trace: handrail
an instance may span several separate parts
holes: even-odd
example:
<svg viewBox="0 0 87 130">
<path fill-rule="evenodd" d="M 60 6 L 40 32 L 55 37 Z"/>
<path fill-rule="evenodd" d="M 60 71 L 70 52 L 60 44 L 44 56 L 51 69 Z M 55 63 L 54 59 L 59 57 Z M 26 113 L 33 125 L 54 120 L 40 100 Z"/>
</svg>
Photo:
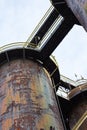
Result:
<svg viewBox="0 0 87 130">
<path fill-rule="evenodd" d="M 87 111 L 86 111 L 79 120 L 73 128 L 72 130 L 78 130 L 79 128 L 85 120 L 87 117 Z"/>
<path fill-rule="evenodd" d="M 54 7 L 51 5 L 50 7 L 42 18 L 39 23 L 31 34 L 28 38 L 26 42 L 26 47 L 28 44 L 29 43 L 30 43 L 33 38 L 41 27 L 49 16 L 52 11 L 53 11 Z"/>
<path fill-rule="evenodd" d="M 1 47 L 0 48 L 0 53 L 2 53 L 2 52 L 13 48 L 13 50 L 16 46 L 17 48 L 20 47 L 25 48 L 26 46 L 25 47 L 26 43 L 27 42 L 14 42 L 16 43 L 11 43 L 3 46 Z"/>
<path fill-rule="evenodd" d="M 24 47 L 24 42 L 15 42 L 17 43 L 12 43 L 5 45 L 1 47 L 0 48 L 0 53 L 1 53 L 6 50 L 8 50 L 15 47 Z"/>
<path fill-rule="evenodd" d="M 2 53 L 2 52 L 7 50 L 14 49 L 15 47 L 19 48 L 17 47 L 26 48 L 27 48 L 27 43 L 29 45 L 28 48 L 28 49 L 32 49 L 38 51 L 39 51 L 39 46 L 35 45 L 34 43 L 20 42 L 14 42 L 16 43 L 11 43 L 3 46 L 1 47 L 0 48 L 0 53 Z"/>
</svg>

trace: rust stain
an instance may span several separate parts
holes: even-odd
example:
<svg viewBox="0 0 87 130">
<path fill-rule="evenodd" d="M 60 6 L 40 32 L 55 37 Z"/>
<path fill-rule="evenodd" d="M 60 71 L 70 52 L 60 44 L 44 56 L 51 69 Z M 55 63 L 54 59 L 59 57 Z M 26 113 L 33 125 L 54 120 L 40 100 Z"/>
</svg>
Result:
<svg viewBox="0 0 87 130">
<path fill-rule="evenodd" d="M 69 7 L 70 7 L 74 14 L 82 25 L 85 29 L 87 32 L 87 0 L 66 0 L 67 3 Z"/>
<path fill-rule="evenodd" d="M 50 77 L 46 71 L 47 70 L 44 71 L 43 67 L 32 61 L 24 60 L 26 61 L 19 60 L 15 60 L 10 63 L 10 65 L 6 64 L 1 67 L 0 70 L 0 87 L 0 130 L 59 130 L 63 130 L 63 128 L 59 112 L 54 94 Z"/>
<path fill-rule="evenodd" d="M 84 94 L 83 94 L 79 96 L 78 101 L 77 98 L 74 104 L 73 102 L 73 106 L 69 114 L 69 124 L 71 129 L 73 129 L 73 128 L 82 116 L 87 110 L 87 94 L 85 97 Z M 81 130 L 83 130 L 87 129 L 87 119 L 86 121 L 81 127 L 80 126 Z"/>
</svg>

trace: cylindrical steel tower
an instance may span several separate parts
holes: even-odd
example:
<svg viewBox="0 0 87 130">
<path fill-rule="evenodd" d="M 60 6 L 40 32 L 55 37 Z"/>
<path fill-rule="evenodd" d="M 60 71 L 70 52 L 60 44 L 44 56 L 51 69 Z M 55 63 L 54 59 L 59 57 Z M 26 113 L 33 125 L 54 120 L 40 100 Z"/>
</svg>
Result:
<svg viewBox="0 0 87 130">
<path fill-rule="evenodd" d="M 49 73 L 47 71 L 40 62 L 36 62 L 35 60 L 26 59 L 28 53 L 25 51 L 29 51 L 27 49 L 23 50 L 22 48 L 17 50 L 17 49 L 6 51 L 5 51 L 0 55 L 3 60 L 1 60 L 6 62 L 6 57 L 8 62 L 9 63 L 4 63 L 0 68 L 0 130 L 64 130 L 61 119 L 58 106 L 56 100 L 55 95 L 53 89 L 53 87 Z M 24 59 L 19 57 L 20 53 L 24 53 L 25 54 Z"/>
</svg>

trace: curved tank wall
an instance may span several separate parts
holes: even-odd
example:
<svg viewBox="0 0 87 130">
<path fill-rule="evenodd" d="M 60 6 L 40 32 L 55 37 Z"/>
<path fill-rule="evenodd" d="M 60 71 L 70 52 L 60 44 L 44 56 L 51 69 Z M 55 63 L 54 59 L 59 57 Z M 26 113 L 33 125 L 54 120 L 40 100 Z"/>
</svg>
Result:
<svg viewBox="0 0 87 130">
<path fill-rule="evenodd" d="M 87 92 L 83 92 L 85 93 L 80 94 L 73 99 L 72 108 L 69 114 L 69 120 L 70 130 L 87 130 Z"/>
<path fill-rule="evenodd" d="M 35 62 L 30 60 L 15 60 L 8 63 L 7 63 L 0 67 L 0 130 L 63 130 L 63 127 L 59 112 L 57 103 L 55 97 L 54 92 L 52 88 L 52 85 L 50 77 L 46 70 L 38 63 Z"/>
</svg>

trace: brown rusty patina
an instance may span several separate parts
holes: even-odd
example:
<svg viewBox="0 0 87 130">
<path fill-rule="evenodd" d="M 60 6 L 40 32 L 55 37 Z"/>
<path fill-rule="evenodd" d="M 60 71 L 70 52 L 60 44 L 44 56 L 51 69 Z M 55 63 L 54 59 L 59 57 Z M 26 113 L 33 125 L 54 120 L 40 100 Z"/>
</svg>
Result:
<svg viewBox="0 0 87 130">
<path fill-rule="evenodd" d="M 47 71 L 38 63 L 34 62 L 30 60 L 15 60 L 8 63 L 7 63 L 0 67 L 0 130 L 63 130 L 63 127 L 55 97 L 50 77 Z"/>
<path fill-rule="evenodd" d="M 64 0 L 66 1 L 68 6 L 69 6 L 76 17 L 85 29 L 87 32 L 87 0 Z"/>
<path fill-rule="evenodd" d="M 85 117 L 83 117 L 84 113 L 87 113 L 87 93 L 83 94 L 85 93 L 81 94 L 76 97 L 74 98 L 76 99 L 73 99 L 72 107 L 69 114 L 69 120 L 70 130 L 77 130 L 76 127 L 78 127 L 78 130 L 87 130 L 87 114 L 85 114 Z M 78 123 L 79 121 L 79 125 Z M 83 123 L 80 123 L 81 122 Z"/>
</svg>

